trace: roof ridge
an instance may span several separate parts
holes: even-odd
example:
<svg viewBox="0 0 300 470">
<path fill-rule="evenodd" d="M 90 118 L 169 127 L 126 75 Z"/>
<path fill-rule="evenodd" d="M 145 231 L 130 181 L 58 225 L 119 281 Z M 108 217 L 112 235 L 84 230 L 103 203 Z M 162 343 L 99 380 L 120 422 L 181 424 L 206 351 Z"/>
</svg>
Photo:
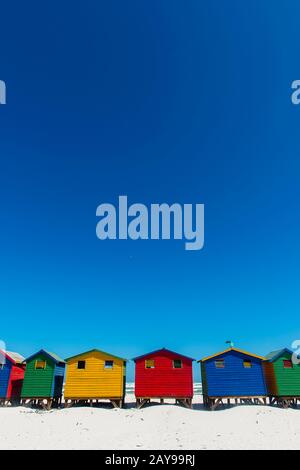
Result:
<svg viewBox="0 0 300 470">
<path fill-rule="evenodd" d="M 51 358 L 55 363 L 65 363 L 65 360 L 61 358 L 61 357 L 54 353 L 42 348 L 43 349 L 41 349 L 27 358 L 26 358 L 24 362 L 31 360 L 33 358 L 39 354 L 44 354 Z"/>
<path fill-rule="evenodd" d="M 93 348 L 93 349 L 88 350 L 69 357 L 64 360 L 67 361 L 68 361 L 77 357 L 84 356 L 82 355 L 88 354 L 94 352 L 98 352 L 105 355 L 127 362 L 127 359 L 121 357 L 111 353 L 101 350 L 97 348 Z"/>
<path fill-rule="evenodd" d="M 293 354 L 293 351 L 290 349 L 286 347 L 280 349 L 272 351 L 266 355 L 266 361 L 270 361 L 271 362 L 275 360 L 280 357 L 280 356 L 286 352 L 290 353 L 288 354 Z"/>
<path fill-rule="evenodd" d="M 198 362 L 204 362 L 206 361 L 227 353 L 231 351 L 234 351 L 242 354 L 248 356 L 253 357 L 259 359 L 263 361 L 265 360 L 265 357 L 254 354 L 236 347 L 231 347 L 224 350 L 199 360 Z"/>
<path fill-rule="evenodd" d="M 170 353 L 187 359 L 193 361 L 195 361 L 195 359 L 185 355 L 169 349 L 164 347 L 159 349 L 151 351 L 142 355 L 132 358 L 133 361 L 135 361 L 144 357 L 146 357 L 160 352 L 161 351 L 166 351 Z"/>
</svg>

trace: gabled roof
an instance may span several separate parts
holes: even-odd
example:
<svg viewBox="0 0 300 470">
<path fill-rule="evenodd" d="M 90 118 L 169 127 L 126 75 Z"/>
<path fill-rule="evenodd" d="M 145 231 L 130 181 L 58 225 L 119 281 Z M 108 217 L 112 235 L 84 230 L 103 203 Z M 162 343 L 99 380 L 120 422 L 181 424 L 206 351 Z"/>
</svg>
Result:
<svg viewBox="0 0 300 470">
<path fill-rule="evenodd" d="M 262 360 L 262 361 L 266 359 L 265 358 L 261 356 L 256 355 L 240 349 L 232 347 L 233 348 L 229 348 L 223 351 L 207 357 L 200 360 L 197 362 L 204 362 L 211 359 L 225 354 L 232 351 L 240 353 L 246 356 L 248 356 L 256 358 Z"/>
<path fill-rule="evenodd" d="M 184 358 L 189 360 L 194 361 L 195 359 L 189 357 L 176 352 L 170 350 L 165 348 L 160 348 L 162 349 L 155 350 L 146 354 L 139 356 L 136 357 L 132 359 L 134 361 L 151 356 L 161 352 L 166 352 L 179 357 Z"/>
<path fill-rule="evenodd" d="M 276 360 L 281 356 L 286 353 L 293 354 L 293 353 L 294 352 L 287 348 L 284 348 L 279 350 L 273 351 L 266 355 L 266 360 L 270 362 L 274 362 Z"/>
<path fill-rule="evenodd" d="M 57 355 L 51 352 L 41 349 L 41 350 L 27 358 L 25 361 L 28 362 L 38 355 L 45 355 L 52 360 L 55 364 L 64 363 L 65 363 L 64 359 L 61 358 Z"/>
<path fill-rule="evenodd" d="M 20 364 L 24 362 L 25 358 L 19 354 L 15 352 L 6 351 L 0 350 L 0 357 L 3 356 L 9 360 L 14 364 Z M 0 361 L 1 363 L 1 359 Z"/>
<path fill-rule="evenodd" d="M 76 358 L 85 355 L 95 352 L 114 358 L 122 361 L 127 362 L 127 359 L 122 358 L 118 356 L 114 355 L 98 349 L 94 349 L 87 351 L 67 358 L 66 357 L 65 361 L 68 361 Z"/>
<path fill-rule="evenodd" d="M 16 352 L 6 351 L 7 355 L 17 364 L 24 362 L 25 358 L 23 356 Z"/>
</svg>

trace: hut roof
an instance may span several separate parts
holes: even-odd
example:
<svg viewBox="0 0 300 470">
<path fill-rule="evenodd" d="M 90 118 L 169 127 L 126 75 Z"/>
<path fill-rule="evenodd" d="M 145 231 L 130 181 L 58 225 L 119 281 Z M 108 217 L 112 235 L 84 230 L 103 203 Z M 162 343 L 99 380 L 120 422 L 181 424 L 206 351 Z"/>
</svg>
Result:
<svg viewBox="0 0 300 470">
<path fill-rule="evenodd" d="M 155 350 L 146 354 L 139 356 L 136 357 L 131 360 L 135 361 L 149 356 L 154 355 L 161 352 L 165 352 L 169 353 L 178 357 L 184 358 L 193 361 L 195 361 L 195 359 L 189 357 L 176 352 L 170 350 L 165 348 L 160 348 L 162 349 Z"/>
<path fill-rule="evenodd" d="M 265 358 L 261 356 L 253 354 L 243 350 L 237 348 L 231 347 L 233 348 L 228 348 L 225 350 L 210 356 L 204 358 L 198 361 L 199 362 L 204 362 L 211 359 L 225 354 L 232 351 L 240 353 L 246 356 L 248 356 L 256 358 L 262 360 L 262 361 L 266 359 Z"/>
<path fill-rule="evenodd" d="M 65 363 L 64 359 L 60 358 L 57 354 L 41 349 L 41 350 L 27 358 L 25 361 L 27 362 L 29 361 L 38 355 L 43 354 L 41 355 L 45 355 L 48 357 L 54 362 L 57 364 L 60 363 Z"/>
<path fill-rule="evenodd" d="M 122 358 L 120 357 L 106 352 L 98 349 L 93 349 L 82 353 L 66 358 L 65 361 L 68 361 L 82 356 L 90 353 L 97 352 L 101 354 L 103 354 L 116 359 L 127 362 L 127 359 Z"/>
<path fill-rule="evenodd" d="M 0 356 L 2 356 L 9 359 L 13 364 L 20 364 L 24 362 L 25 358 L 18 353 L 14 352 L 0 350 Z"/>
<path fill-rule="evenodd" d="M 276 360 L 285 353 L 294 354 L 292 353 L 294 352 L 287 348 L 284 348 L 282 349 L 270 352 L 267 356 L 266 354 L 266 360 L 270 362 L 274 362 Z"/>
</svg>

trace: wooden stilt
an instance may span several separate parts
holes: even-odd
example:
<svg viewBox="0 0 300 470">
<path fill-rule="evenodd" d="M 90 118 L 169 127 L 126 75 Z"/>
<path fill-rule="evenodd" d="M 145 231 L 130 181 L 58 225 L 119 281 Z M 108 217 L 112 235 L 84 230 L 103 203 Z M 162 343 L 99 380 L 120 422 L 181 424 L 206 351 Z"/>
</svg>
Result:
<svg viewBox="0 0 300 470">
<path fill-rule="evenodd" d="M 141 399 L 137 407 L 139 409 L 141 409 L 148 401 L 149 400 Z"/>
</svg>

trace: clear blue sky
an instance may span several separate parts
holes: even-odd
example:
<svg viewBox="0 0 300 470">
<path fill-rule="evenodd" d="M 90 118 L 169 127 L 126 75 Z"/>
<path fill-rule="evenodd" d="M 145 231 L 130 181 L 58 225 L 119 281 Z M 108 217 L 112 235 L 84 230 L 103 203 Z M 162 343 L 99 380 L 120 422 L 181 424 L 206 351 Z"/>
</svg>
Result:
<svg viewBox="0 0 300 470">
<path fill-rule="evenodd" d="M 66 356 L 97 347 L 128 358 L 164 346 L 198 358 L 222 349 L 226 339 L 232 339 L 238 347 L 263 354 L 274 348 L 289 346 L 292 340 L 300 338 L 299 322 L 300 228 L 299 214 L 300 128 L 300 107 L 291 105 L 291 81 L 300 78 L 299 1 L 259 0 L 213 0 L 209 1 L 125 0 L 72 2 L 54 0 L 41 2 L 6 3 L 1 6 L 0 55 L 0 79 L 7 82 L 7 106 L 0 106 L 0 140 L 1 254 L 0 287 L 1 337 L 9 348 L 28 356 L 42 346 Z M 103 202 L 116 203 L 120 194 L 127 194 L 131 203 L 204 203 L 206 212 L 205 249 L 198 252 L 186 252 L 181 241 L 99 241 L 95 234 L 97 206 Z"/>
</svg>

